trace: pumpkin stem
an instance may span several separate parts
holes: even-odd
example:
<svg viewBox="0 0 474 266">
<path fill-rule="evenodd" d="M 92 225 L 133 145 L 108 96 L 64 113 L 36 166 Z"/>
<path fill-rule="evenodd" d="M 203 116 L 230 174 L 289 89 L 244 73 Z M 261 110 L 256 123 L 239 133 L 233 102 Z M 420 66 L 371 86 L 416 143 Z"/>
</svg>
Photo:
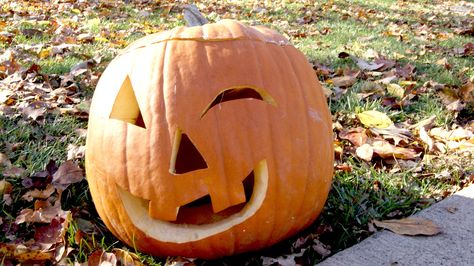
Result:
<svg viewBox="0 0 474 266">
<path fill-rule="evenodd" d="M 186 20 L 187 24 L 188 27 L 199 26 L 209 23 L 209 22 L 200 12 L 196 5 L 192 4 L 184 6 L 184 19 Z"/>
</svg>

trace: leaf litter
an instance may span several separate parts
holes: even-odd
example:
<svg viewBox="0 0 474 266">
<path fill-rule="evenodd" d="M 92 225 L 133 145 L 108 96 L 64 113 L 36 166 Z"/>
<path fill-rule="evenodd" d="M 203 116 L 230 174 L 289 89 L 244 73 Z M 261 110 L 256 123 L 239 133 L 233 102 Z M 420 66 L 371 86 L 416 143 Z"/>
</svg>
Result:
<svg viewBox="0 0 474 266">
<path fill-rule="evenodd" d="M 417 217 L 409 217 L 405 218 L 396 220 L 386 220 L 382 221 L 374 220 L 373 223 L 378 227 L 387 229 L 397 234 L 404 235 L 411 235 L 409 236 L 421 235 L 432 236 L 441 233 L 440 227 L 430 220 L 425 218 Z"/>
</svg>

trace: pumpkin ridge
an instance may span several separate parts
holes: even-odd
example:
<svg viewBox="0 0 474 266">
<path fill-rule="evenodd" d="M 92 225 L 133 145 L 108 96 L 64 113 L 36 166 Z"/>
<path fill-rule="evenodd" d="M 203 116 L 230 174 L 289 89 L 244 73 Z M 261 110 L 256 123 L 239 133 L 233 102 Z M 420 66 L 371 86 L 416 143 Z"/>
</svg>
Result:
<svg viewBox="0 0 474 266">
<path fill-rule="evenodd" d="M 265 246 L 268 246 L 273 243 L 271 240 L 274 231 L 276 227 L 276 219 L 271 219 L 271 224 L 265 224 L 263 223 L 260 225 L 266 228 L 264 230 L 260 229 L 257 230 L 262 233 L 265 232 L 265 234 L 262 238 Z M 268 133 L 261 134 L 270 138 L 269 143 L 277 143 L 274 141 L 278 138 L 275 138 L 274 133 L 275 131 L 272 129 L 273 123 L 266 123 L 265 128 Z M 252 43 L 253 49 L 251 50 L 254 56 L 252 56 L 255 65 L 260 67 L 259 55 L 258 57 L 257 48 L 254 41 Z M 271 182 L 269 185 L 268 190 L 272 189 L 272 191 L 268 191 L 267 194 L 278 195 L 278 182 Z M 277 213 L 276 206 L 278 206 L 276 197 L 274 197 L 272 202 L 268 204 L 269 206 L 268 208 L 274 217 Z M 262 84 L 262 88 L 267 88 L 265 80 L 262 76 L 261 72 L 258 72 L 258 83 Z M 268 162 L 272 164 L 270 169 L 276 169 L 277 163 L 273 159 Z M 275 154 L 275 151 L 272 145 L 268 145 L 269 147 L 269 154 Z M 271 117 L 268 108 L 265 108 L 265 116 L 269 118 Z M 257 223 L 257 228 L 261 227 Z M 264 50 L 265 54 L 269 51 Z M 267 119 L 267 121 L 271 121 L 271 119 Z"/>
<path fill-rule="evenodd" d="M 286 77 L 280 81 L 284 84 L 282 91 L 283 97 L 284 102 L 281 103 L 281 107 L 285 110 L 291 110 L 292 108 L 296 108 L 296 106 L 290 106 L 293 104 L 289 101 L 295 97 L 290 95 L 293 88 L 288 88 L 287 86 L 291 85 L 291 80 L 289 75 L 282 72 L 288 72 L 292 70 L 288 69 L 284 69 L 280 66 L 284 65 L 286 66 L 290 65 L 286 63 L 279 65 L 275 60 L 275 58 L 271 56 L 268 56 L 270 64 L 274 65 L 270 68 L 276 71 L 275 75 L 281 77 Z M 281 239 L 284 234 L 280 233 L 287 231 L 284 227 L 288 227 L 287 222 L 281 225 L 281 221 L 284 221 L 287 216 L 293 212 L 292 208 L 287 208 L 280 205 L 278 211 L 274 211 L 274 215 L 279 218 L 276 218 L 266 242 L 266 245 L 269 245 Z M 291 120 L 290 123 L 283 123 L 279 125 L 281 127 L 285 125 L 286 127 L 285 131 L 292 135 L 291 131 L 293 130 L 291 126 Z M 282 188 L 281 184 L 277 183 L 276 194 L 279 195 L 283 189 L 286 194 L 285 188 Z M 290 145 L 291 149 L 287 157 L 292 158 L 294 153 L 293 145 Z M 281 46 L 275 49 L 286 51 L 286 47 Z M 272 132 L 278 132 L 283 129 L 275 130 L 277 129 L 271 129 Z M 264 52 L 266 51 L 259 51 L 258 49 L 254 49 L 256 54 L 260 52 Z M 275 144 L 275 139 L 270 142 Z M 275 127 L 271 123 L 270 128 Z M 272 155 L 276 152 L 272 150 Z M 283 204 L 288 204 L 287 202 L 283 202 Z M 280 237 L 275 239 L 274 236 Z M 272 138 L 275 134 L 271 134 Z M 274 138 L 278 140 L 278 137 Z M 293 224 L 289 225 L 293 227 Z M 291 177 L 285 177 L 288 178 L 293 178 Z"/>
<path fill-rule="evenodd" d="M 291 57 L 288 53 L 288 49 L 282 49 L 284 54 L 289 62 L 291 66 L 291 71 L 293 72 L 293 76 L 296 81 L 298 85 L 298 89 L 300 93 L 301 97 L 299 97 L 304 103 L 305 108 L 309 106 L 307 98 L 309 96 L 304 94 L 305 86 L 303 83 L 302 85 L 301 79 L 293 61 L 294 57 Z M 311 157 L 312 151 L 308 147 L 315 147 L 311 144 L 313 143 L 313 139 L 311 139 L 308 121 L 309 117 L 308 116 L 307 110 L 301 110 L 304 112 L 300 112 L 304 115 L 304 122 L 302 122 L 304 125 L 303 132 L 305 132 L 306 140 L 303 142 L 308 143 L 312 143 L 307 146 L 305 150 L 307 158 L 315 158 Z M 312 161 L 308 160 L 306 164 L 306 170 L 304 171 L 306 174 L 304 185 L 304 191 L 302 191 L 302 195 L 307 195 L 308 184 L 310 177 L 309 173 L 311 172 L 310 170 Z M 305 201 L 303 197 L 298 207 L 295 206 L 294 216 L 301 217 L 301 213 L 304 206 L 305 206 Z M 291 227 L 292 228 L 296 227 L 294 223 Z"/>
</svg>

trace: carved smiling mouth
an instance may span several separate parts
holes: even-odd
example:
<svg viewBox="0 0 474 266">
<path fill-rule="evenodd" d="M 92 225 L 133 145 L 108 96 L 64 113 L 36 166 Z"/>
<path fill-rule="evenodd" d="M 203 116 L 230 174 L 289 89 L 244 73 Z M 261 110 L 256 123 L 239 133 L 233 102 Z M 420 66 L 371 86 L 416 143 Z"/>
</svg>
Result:
<svg viewBox="0 0 474 266">
<path fill-rule="evenodd" d="M 134 196 L 127 191 L 117 186 L 118 193 L 122 201 L 129 218 L 135 226 L 147 235 L 161 241 L 168 242 L 181 243 L 203 239 L 227 230 L 232 227 L 245 221 L 256 213 L 260 208 L 265 199 L 268 185 L 268 169 L 266 160 L 262 160 L 257 165 L 252 172 L 243 182 L 246 189 L 247 202 L 229 208 L 218 213 L 213 213 L 210 201 L 207 197 L 202 198 L 180 207 L 177 220 L 172 222 L 154 219 L 149 216 L 148 211 L 149 201 Z"/>
</svg>

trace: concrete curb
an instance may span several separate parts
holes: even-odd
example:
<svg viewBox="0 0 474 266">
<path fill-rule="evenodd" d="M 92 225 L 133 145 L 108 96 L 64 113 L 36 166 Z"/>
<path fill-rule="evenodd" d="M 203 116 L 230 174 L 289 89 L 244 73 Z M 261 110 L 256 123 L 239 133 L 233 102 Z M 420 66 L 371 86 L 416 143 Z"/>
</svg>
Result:
<svg viewBox="0 0 474 266">
<path fill-rule="evenodd" d="M 474 184 L 456 193 L 452 196 L 422 211 L 414 216 L 426 218 L 431 220 L 441 227 L 442 233 L 435 236 L 406 236 L 398 235 L 386 230 L 377 233 L 358 244 L 334 255 L 319 264 L 323 266 L 394 265 L 474 265 Z"/>
</svg>

